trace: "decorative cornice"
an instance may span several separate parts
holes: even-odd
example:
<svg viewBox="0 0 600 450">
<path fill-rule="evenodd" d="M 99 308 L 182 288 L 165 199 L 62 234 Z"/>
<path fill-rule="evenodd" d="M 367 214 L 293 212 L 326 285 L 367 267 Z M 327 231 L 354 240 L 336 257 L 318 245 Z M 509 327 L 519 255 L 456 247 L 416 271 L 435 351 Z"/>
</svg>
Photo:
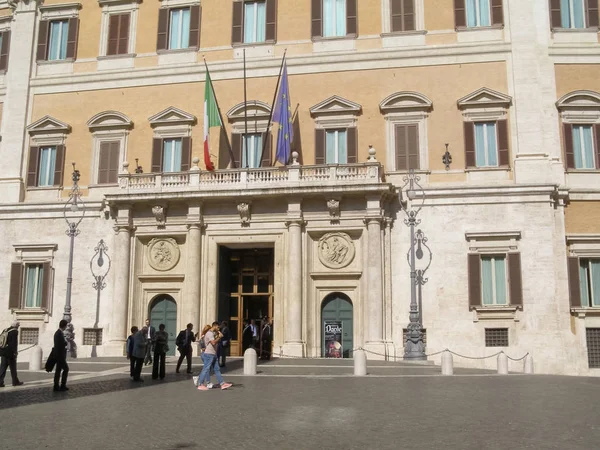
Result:
<svg viewBox="0 0 600 450">
<path fill-rule="evenodd" d="M 380 109 L 384 114 L 396 111 L 420 111 L 429 112 L 433 107 L 432 101 L 424 95 L 417 92 L 403 91 L 405 92 L 398 92 L 387 97 L 380 103 Z"/>
<path fill-rule="evenodd" d="M 512 99 L 510 96 L 488 88 L 483 87 L 456 101 L 459 109 L 466 109 L 470 108 L 499 106 L 507 108 L 511 105 Z"/>
<path fill-rule="evenodd" d="M 102 129 L 128 129 L 132 128 L 133 124 L 132 120 L 127 116 L 121 112 L 108 110 L 97 114 L 87 121 L 87 125 L 91 131 Z"/>
</svg>

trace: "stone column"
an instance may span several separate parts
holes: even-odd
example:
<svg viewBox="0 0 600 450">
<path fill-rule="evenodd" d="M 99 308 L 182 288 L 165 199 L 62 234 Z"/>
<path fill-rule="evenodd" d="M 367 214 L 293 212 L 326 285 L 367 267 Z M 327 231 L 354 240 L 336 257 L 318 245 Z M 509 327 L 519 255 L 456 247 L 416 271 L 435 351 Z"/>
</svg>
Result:
<svg viewBox="0 0 600 450">
<path fill-rule="evenodd" d="M 367 283 L 366 307 L 367 315 L 367 337 L 365 345 L 365 349 L 378 354 L 368 353 L 368 359 L 384 359 L 385 351 L 385 345 L 383 341 L 384 332 L 383 311 L 383 267 L 382 260 L 381 217 L 373 217 L 365 219 L 365 223 L 367 227 L 368 248 L 366 273 Z"/>
<path fill-rule="evenodd" d="M 302 338 L 302 286 L 303 282 L 302 271 L 303 258 L 302 253 L 302 227 L 304 222 L 300 219 L 297 219 L 286 222 L 288 229 L 287 280 L 285 318 L 285 341 L 283 351 L 284 355 L 301 357 L 304 356 L 304 344 Z"/>
<path fill-rule="evenodd" d="M 194 324 L 194 328 L 198 330 L 201 328 L 200 317 L 200 294 L 201 264 L 201 242 L 202 226 L 199 222 L 192 224 L 188 224 L 187 248 L 186 289 L 187 295 L 185 296 L 186 310 L 189 311 L 189 318 L 184 318 L 185 323 L 190 322 Z"/>
<path fill-rule="evenodd" d="M 2 163 L 0 167 L 0 197 L 4 203 L 12 203 L 21 201 L 24 195 L 23 186 L 22 171 L 23 152 L 26 147 L 26 135 L 24 131 L 27 125 L 29 96 L 30 90 L 29 86 L 32 70 L 34 66 L 34 40 L 38 0 L 17 0 L 14 6 L 13 19 L 11 23 L 11 37 L 8 67 L 5 77 L 6 94 L 3 107 L 0 150 L 2 154 Z"/>
</svg>

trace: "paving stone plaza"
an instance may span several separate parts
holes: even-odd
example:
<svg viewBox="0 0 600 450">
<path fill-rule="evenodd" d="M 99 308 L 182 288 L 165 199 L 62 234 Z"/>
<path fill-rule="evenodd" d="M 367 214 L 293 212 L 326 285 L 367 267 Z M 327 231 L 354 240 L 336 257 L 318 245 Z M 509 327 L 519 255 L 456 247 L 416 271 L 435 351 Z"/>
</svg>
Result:
<svg viewBox="0 0 600 450">
<path fill-rule="evenodd" d="M 133 449 L 205 449 L 211 446 L 226 449 L 532 449 L 590 450 L 598 448 L 600 430 L 595 399 L 600 395 L 600 378 L 512 374 L 502 377 L 491 371 L 456 369 L 453 377 L 442 377 L 438 366 L 376 361 L 370 361 L 367 377 L 354 377 L 351 360 L 275 360 L 259 364 L 257 376 L 243 376 L 242 359 L 231 360 L 223 372 L 226 380 L 235 383 L 230 390 L 196 391 L 190 375 L 174 373 L 176 359 L 168 360 L 166 379 L 162 381 L 151 381 L 149 366 L 143 368 L 145 383 L 132 383 L 128 376 L 128 363 L 125 358 L 96 358 L 71 361 L 70 392 L 52 393 L 51 374 L 27 371 L 27 363 L 19 363 L 20 377 L 26 384 L 18 388 L 7 387 L 0 390 L 1 449 Z M 200 359 L 194 359 L 194 373 L 200 369 Z"/>
</svg>

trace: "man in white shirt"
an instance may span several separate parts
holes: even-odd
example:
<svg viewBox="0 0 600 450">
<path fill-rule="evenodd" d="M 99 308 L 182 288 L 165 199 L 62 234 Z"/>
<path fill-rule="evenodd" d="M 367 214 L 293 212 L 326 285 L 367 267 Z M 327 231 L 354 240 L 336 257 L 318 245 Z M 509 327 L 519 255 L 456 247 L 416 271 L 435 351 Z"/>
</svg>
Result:
<svg viewBox="0 0 600 450">
<path fill-rule="evenodd" d="M 146 319 L 145 324 L 147 328 L 146 337 L 147 343 L 146 350 L 146 354 L 144 360 L 144 365 L 152 364 L 152 356 L 154 348 L 155 335 L 156 331 L 154 327 L 150 325 L 150 319 Z"/>
</svg>

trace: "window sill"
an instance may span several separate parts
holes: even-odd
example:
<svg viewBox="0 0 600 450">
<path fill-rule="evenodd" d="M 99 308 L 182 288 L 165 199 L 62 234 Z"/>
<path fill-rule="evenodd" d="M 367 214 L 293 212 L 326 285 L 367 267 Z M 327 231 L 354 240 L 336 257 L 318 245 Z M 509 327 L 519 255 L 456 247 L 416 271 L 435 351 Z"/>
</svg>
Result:
<svg viewBox="0 0 600 450">
<path fill-rule="evenodd" d="M 259 43 L 251 44 L 237 44 L 233 46 L 233 55 L 234 59 L 243 59 L 245 50 L 246 58 L 253 58 L 270 57 L 274 56 L 275 44 L 273 40 L 268 42 Z"/>
<path fill-rule="evenodd" d="M 185 49 L 163 50 L 158 51 L 158 63 L 160 67 L 160 65 L 183 64 L 191 64 L 197 62 L 198 47 L 193 47 Z"/>
<path fill-rule="evenodd" d="M 600 174 L 600 169 L 567 169 L 564 173 L 571 174 Z"/>
<path fill-rule="evenodd" d="M 503 171 L 510 172 L 510 166 L 491 166 L 489 167 L 473 167 L 467 168 L 466 167 L 465 172 L 475 172 L 494 171 Z"/>
<path fill-rule="evenodd" d="M 571 313 L 578 316 L 580 318 L 584 318 L 589 315 L 590 316 L 600 316 L 600 307 L 578 307 L 580 308 L 575 307 L 570 309 Z"/>
<path fill-rule="evenodd" d="M 52 61 L 38 61 L 37 76 L 48 76 L 65 74 L 69 74 L 73 73 L 73 69 L 74 59 L 70 58 L 69 59 Z"/>
<path fill-rule="evenodd" d="M 137 54 L 133 53 L 128 53 L 126 54 L 110 55 L 98 56 L 97 59 L 98 61 L 109 60 L 118 59 L 133 58 L 137 56 Z"/>
<path fill-rule="evenodd" d="M 351 51 L 355 50 L 356 42 L 356 35 L 347 35 L 349 36 L 335 37 L 330 37 L 326 38 L 320 37 L 313 38 L 313 52 L 317 53 L 328 52 L 336 52 Z"/>
<path fill-rule="evenodd" d="M 572 29 L 562 28 L 558 28 L 552 29 L 552 36 L 554 43 L 565 44 L 598 44 L 598 27 L 593 28 Z"/>
<path fill-rule="evenodd" d="M 31 187 L 27 187 L 27 191 L 44 191 L 59 190 L 62 188 L 59 186 L 29 186 Z"/>
<path fill-rule="evenodd" d="M 415 30 L 417 31 L 394 32 L 381 34 L 383 48 L 405 47 L 412 46 L 422 46 L 426 45 L 426 38 L 427 30 Z"/>
<path fill-rule="evenodd" d="M 457 41 L 460 43 L 473 43 L 478 42 L 499 41 L 503 40 L 504 36 L 503 30 L 505 26 L 499 25 L 488 27 L 471 27 L 457 28 Z"/>
<path fill-rule="evenodd" d="M 513 320 L 518 323 L 519 319 L 517 312 L 523 310 L 522 306 L 510 306 L 483 306 L 471 307 L 473 314 L 473 321 L 477 322 L 481 320 Z"/>
<path fill-rule="evenodd" d="M 16 320 L 25 322 L 29 322 L 42 321 L 48 324 L 49 318 L 49 312 L 42 309 L 33 308 L 31 309 L 16 309 L 12 312 L 16 315 Z"/>
<path fill-rule="evenodd" d="M 130 69 L 134 67 L 134 59 L 137 54 L 123 54 L 121 55 L 112 55 L 100 56 L 97 58 L 98 62 L 97 70 L 119 70 Z"/>
</svg>

